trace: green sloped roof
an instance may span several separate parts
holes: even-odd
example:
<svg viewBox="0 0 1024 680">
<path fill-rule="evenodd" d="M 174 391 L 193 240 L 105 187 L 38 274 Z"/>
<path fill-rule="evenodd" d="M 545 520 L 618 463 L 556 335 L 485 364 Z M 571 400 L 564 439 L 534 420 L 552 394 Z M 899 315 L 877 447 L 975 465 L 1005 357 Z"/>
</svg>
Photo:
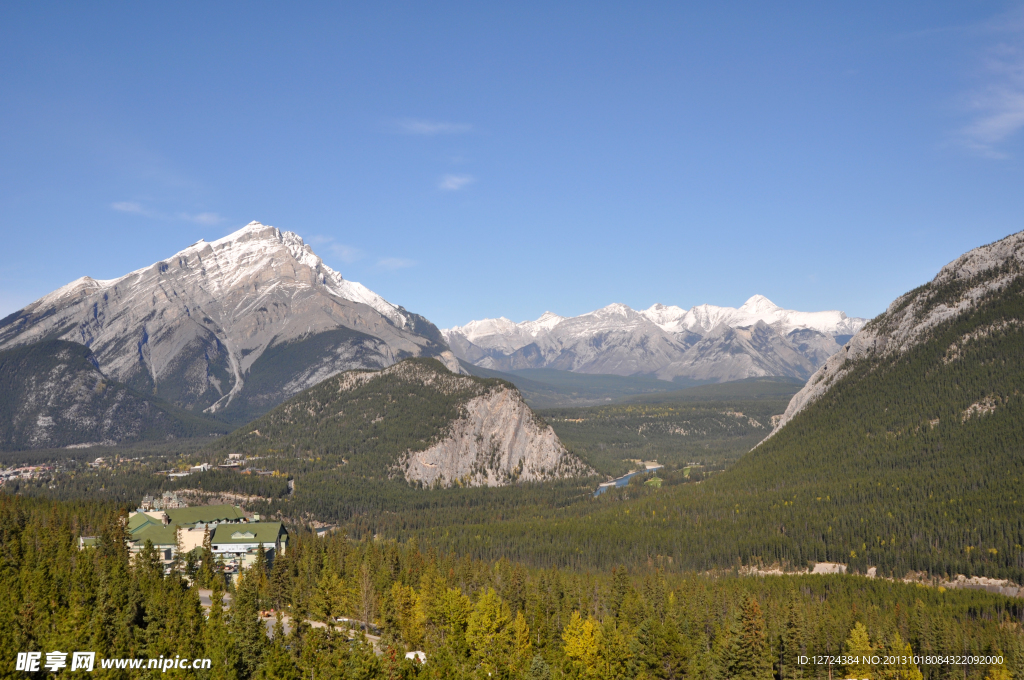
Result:
<svg viewBox="0 0 1024 680">
<path fill-rule="evenodd" d="M 154 546 L 172 546 L 177 544 L 177 527 L 173 525 L 164 526 L 162 525 L 146 526 L 131 536 L 131 540 L 142 546 L 147 539 L 152 542 Z"/>
<path fill-rule="evenodd" d="M 225 525 L 218 525 L 211 540 L 211 544 L 228 544 L 261 543 L 268 547 L 276 544 L 278 536 L 282 533 L 287 533 L 283 528 L 281 522 L 264 522 L 256 523 Z"/>
<path fill-rule="evenodd" d="M 244 519 L 245 515 L 238 507 L 231 505 L 211 505 L 209 506 L 200 506 L 171 509 L 165 511 L 171 522 L 184 525 L 192 525 L 200 522 L 204 523 Z"/>
<path fill-rule="evenodd" d="M 137 532 L 150 525 L 157 526 L 162 526 L 162 522 L 142 513 L 137 513 L 128 519 L 127 528 L 128 532 L 133 535 Z"/>
</svg>

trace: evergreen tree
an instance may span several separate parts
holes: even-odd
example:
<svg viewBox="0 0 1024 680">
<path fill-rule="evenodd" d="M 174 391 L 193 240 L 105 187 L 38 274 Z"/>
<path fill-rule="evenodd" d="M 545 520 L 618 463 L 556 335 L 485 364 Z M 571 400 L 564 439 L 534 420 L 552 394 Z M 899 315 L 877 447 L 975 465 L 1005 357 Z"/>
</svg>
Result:
<svg viewBox="0 0 1024 680">
<path fill-rule="evenodd" d="M 787 607 L 786 626 L 783 636 L 780 664 L 780 677 L 784 680 L 803 680 L 803 666 L 798 662 L 798 657 L 804 654 L 805 627 L 803 614 L 796 601 L 796 596 L 791 596 Z"/>
<path fill-rule="evenodd" d="M 479 599 L 472 609 L 467 621 L 466 638 L 472 657 L 487 673 L 495 673 L 498 669 L 509 665 L 513 642 L 511 625 L 512 621 L 508 605 L 502 600 L 493 589 L 488 589 Z"/>
<path fill-rule="evenodd" d="M 551 680 L 552 677 L 551 668 L 539 653 L 533 657 L 526 675 L 527 680 Z"/>
<path fill-rule="evenodd" d="M 199 567 L 196 573 L 195 580 L 199 588 L 212 588 L 215 572 L 215 564 L 210 531 L 207 526 L 204 531 Z"/>
<path fill-rule="evenodd" d="M 291 585 L 293 577 L 291 557 L 286 553 L 275 557 L 271 571 L 268 587 L 268 593 L 271 605 L 275 610 L 280 610 L 291 604 Z"/>
<path fill-rule="evenodd" d="M 214 581 L 211 597 L 211 605 L 204 633 L 204 640 L 205 656 L 211 659 L 211 680 L 236 680 L 239 676 L 240 659 L 225 618 L 223 604 L 224 593 L 219 579 Z"/>
<path fill-rule="evenodd" d="M 258 607 L 258 574 L 250 569 L 240 574 L 231 608 L 231 633 L 239 654 L 240 662 L 240 676 L 243 680 L 253 677 L 262 659 L 263 653 L 267 645 L 267 632 Z"/>
<path fill-rule="evenodd" d="M 773 676 L 771 657 L 766 634 L 764 617 L 757 599 L 748 595 L 745 599 L 741 617 L 738 654 L 736 659 L 734 680 L 772 680 Z"/>
<path fill-rule="evenodd" d="M 912 662 L 913 652 L 911 646 L 903 642 L 899 633 L 894 631 L 891 635 L 889 642 L 885 647 L 884 656 L 894 662 L 884 665 L 877 675 L 880 680 L 923 680 L 923 675 L 917 666 Z"/>
<path fill-rule="evenodd" d="M 852 629 L 844 647 L 843 655 L 855 660 L 845 666 L 846 677 L 862 680 L 875 680 L 875 667 L 868 661 L 876 652 L 875 648 L 871 645 L 867 629 L 859 620 Z"/>
<path fill-rule="evenodd" d="M 602 650 L 602 637 L 599 625 L 591 618 L 583 619 L 579 611 L 573 611 L 569 622 L 563 631 L 564 653 L 568 663 L 568 670 L 574 677 L 585 678 L 595 678 L 600 676 L 600 661 Z"/>
</svg>

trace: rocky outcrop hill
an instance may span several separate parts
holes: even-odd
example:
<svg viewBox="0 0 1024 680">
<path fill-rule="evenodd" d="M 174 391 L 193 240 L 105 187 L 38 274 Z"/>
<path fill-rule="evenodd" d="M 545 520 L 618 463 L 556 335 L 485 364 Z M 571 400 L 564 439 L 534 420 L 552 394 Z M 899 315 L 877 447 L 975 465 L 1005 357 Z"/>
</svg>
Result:
<svg viewBox="0 0 1024 680">
<path fill-rule="evenodd" d="M 532 412 L 514 386 L 504 381 L 452 374 L 440 361 L 431 359 L 409 359 L 379 371 L 350 371 L 333 377 L 300 394 L 214 444 L 212 450 L 221 454 L 239 452 L 262 457 L 286 455 L 290 457 L 343 456 L 343 474 L 379 478 L 402 478 L 413 484 L 427 486 L 495 486 L 594 474 L 590 468 L 564 448 L 550 426 Z"/>
</svg>

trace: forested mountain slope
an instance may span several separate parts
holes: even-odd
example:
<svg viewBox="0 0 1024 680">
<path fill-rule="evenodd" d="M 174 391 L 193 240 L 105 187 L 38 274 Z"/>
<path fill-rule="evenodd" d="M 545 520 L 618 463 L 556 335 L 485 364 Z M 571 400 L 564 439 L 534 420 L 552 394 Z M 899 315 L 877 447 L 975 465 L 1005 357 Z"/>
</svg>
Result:
<svg viewBox="0 0 1024 680">
<path fill-rule="evenodd" d="M 228 425 L 156 402 L 103 375 L 96 366 L 92 352 L 85 345 L 57 340 L 52 340 L 0 352 L 0 446 L 0 450 L 51 448 L 88 443 L 116 443 L 195 436 L 229 431 Z"/>
<path fill-rule="evenodd" d="M 817 371 L 792 401 L 779 425 L 784 426 L 801 410 L 827 392 L 841 378 L 866 362 L 881 361 L 898 357 L 917 345 L 934 340 L 947 322 L 962 315 L 968 315 L 1003 295 L 1009 294 L 1008 289 L 1024 273 L 1024 232 L 1018 232 L 999 241 L 975 249 L 943 267 L 932 281 L 897 298 L 883 314 L 871 321 Z M 976 328 L 959 342 L 970 342 L 998 330 L 1000 324 L 1019 324 L 1018 318 L 993 321 L 996 326 Z M 956 342 L 948 346 L 950 360 L 957 358 Z"/>
<path fill-rule="evenodd" d="M 501 485 L 519 481 L 539 481 L 591 473 L 588 467 L 565 450 L 548 424 L 533 414 L 514 387 L 504 381 L 455 375 L 434 359 L 409 359 L 381 371 L 350 371 L 324 381 L 212 445 L 211 452 L 242 452 L 258 456 L 335 459 L 337 474 L 344 476 L 367 476 L 379 479 L 397 478 L 423 485 Z"/>
<path fill-rule="evenodd" d="M 567 509 L 547 520 L 446 529 L 448 545 L 482 555 L 505 554 L 544 563 L 609 565 L 663 559 L 666 564 L 703 569 L 746 563 L 777 563 L 802 568 L 810 561 L 838 561 L 861 573 L 874 566 L 883 574 L 902 576 L 911 571 L 989 575 L 1024 580 L 1024 281 L 1021 275 L 1021 233 L 947 266 L 936 281 L 903 297 L 864 331 L 889 341 L 824 374 L 831 387 L 809 402 L 782 428 L 727 471 L 703 483 L 650 492 L 634 503 L 603 501 Z"/>
</svg>

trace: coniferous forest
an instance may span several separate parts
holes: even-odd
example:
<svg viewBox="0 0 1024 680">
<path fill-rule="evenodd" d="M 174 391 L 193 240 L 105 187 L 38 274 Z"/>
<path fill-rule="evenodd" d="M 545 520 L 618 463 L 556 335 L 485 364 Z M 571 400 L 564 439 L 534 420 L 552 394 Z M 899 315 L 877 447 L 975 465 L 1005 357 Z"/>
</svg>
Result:
<svg viewBox="0 0 1024 680">
<path fill-rule="evenodd" d="M 175 670 L 176 677 L 247 678 L 683 678 L 802 679 L 838 677 L 927 679 L 1010 678 L 1024 670 L 1024 603 L 979 591 L 945 590 L 883 580 L 836 576 L 716 577 L 620 569 L 598 572 L 530 568 L 507 560 L 482 561 L 420 549 L 415 540 L 404 543 L 299 533 L 288 552 L 270 563 L 261 556 L 234 586 L 215 574 L 208 549 L 182 560 L 167 574 L 151 548 L 128 560 L 122 512 L 108 505 L 0 498 L 0 647 L 6 660 L 23 651 L 90 650 L 102 658 L 203 657 L 212 661 L 210 670 Z M 154 677 L 160 673 L 96 667 L 96 677 Z M 99 535 L 98 546 L 80 550 L 76 539 L 82 531 Z M 369 633 L 336 620 L 376 622 Z M 211 602 L 205 609 L 198 593 L 201 587 L 211 588 Z M 405 658 L 408 651 L 424 651 L 426 664 Z M 1002 663 L 967 663 L 972 657 L 1001 658 Z M 1 677 L 26 677 L 5 663 Z M 880 664 L 863 664 L 869 656 L 878 656 Z"/>
</svg>

